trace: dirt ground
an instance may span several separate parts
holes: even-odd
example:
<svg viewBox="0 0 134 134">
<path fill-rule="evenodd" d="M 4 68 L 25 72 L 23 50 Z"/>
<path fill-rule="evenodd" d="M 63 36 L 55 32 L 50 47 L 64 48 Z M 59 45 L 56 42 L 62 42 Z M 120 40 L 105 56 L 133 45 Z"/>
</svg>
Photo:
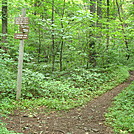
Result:
<svg viewBox="0 0 134 134">
<path fill-rule="evenodd" d="M 69 110 L 70 111 L 64 111 L 56 112 L 54 111 L 49 114 L 39 113 L 29 115 L 28 114 L 20 111 L 16 111 L 11 115 L 7 116 L 10 118 L 0 118 L 3 122 L 7 123 L 7 128 L 8 130 L 12 130 L 16 132 L 27 134 L 113 134 L 112 130 L 113 129 L 105 125 L 105 119 L 104 115 L 108 108 L 111 104 L 114 97 L 130 84 L 134 79 L 134 71 L 129 73 L 131 74 L 131 75 L 129 79 L 115 88 L 96 98 L 91 101 L 85 105 L 84 106 Z M 43 109 L 43 108 L 44 107 L 40 108 Z"/>
</svg>

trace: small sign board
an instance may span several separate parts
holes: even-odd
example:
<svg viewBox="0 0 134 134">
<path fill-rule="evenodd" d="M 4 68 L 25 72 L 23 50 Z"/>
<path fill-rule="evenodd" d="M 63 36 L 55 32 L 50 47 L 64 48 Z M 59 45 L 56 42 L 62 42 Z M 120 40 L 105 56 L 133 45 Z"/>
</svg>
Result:
<svg viewBox="0 0 134 134">
<path fill-rule="evenodd" d="M 15 33 L 14 36 L 15 39 L 28 39 L 28 34 L 20 33 Z"/>
<path fill-rule="evenodd" d="M 15 24 L 21 25 L 24 24 L 29 24 L 29 18 L 27 17 L 15 17 Z"/>
<path fill-rule="evenodd" d="M 29 32 L 29 26 L 25 25 L 20 25 L 20 32 L 27 33 Z"/>
</svg>

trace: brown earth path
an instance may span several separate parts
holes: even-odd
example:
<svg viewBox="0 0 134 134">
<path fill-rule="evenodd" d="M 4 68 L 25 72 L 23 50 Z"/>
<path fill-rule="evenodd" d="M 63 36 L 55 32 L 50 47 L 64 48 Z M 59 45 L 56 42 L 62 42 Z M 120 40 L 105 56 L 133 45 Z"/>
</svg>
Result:
<svg viewBox="0 0 134 134">
<path fill-rule="evenodd" d="M 128 80 L 111 90 L 105 93 L 97 98 L 94 99 L 85 105 L 81 107 L 77 108 L 67 111 L 63 111 L 58 113 L 54 112 L 50 114 L 44 114 L 42 113 L 30 116 L 26 116 L 26 113 L 18 112 L 18 111 L 11 115 L 9 115 L 9 118 L 5 119 L 6 118 L 2 118 L 3 122 L 8 123 L 7 126 L 8 130 L 13 130 L 16 132 L 20 132 L 26 134 L 113 134 L 112 129 L 105 125 L 105 119 L 104 115 L 108 108 L 111 104 L 114 97 L 118 94 L 131 83 L 134 79 L 134 71 L 129 73 L 131 74 L 131 75 Z"/>
</svg>

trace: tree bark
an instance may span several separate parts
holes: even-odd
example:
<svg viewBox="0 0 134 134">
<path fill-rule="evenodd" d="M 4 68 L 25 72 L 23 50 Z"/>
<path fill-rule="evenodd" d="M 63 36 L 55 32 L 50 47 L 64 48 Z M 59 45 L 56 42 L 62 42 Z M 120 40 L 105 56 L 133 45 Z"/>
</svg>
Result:
<svg viewBox="0 0 134 134">
<path fill-rule="evenodd" d="M 96 66 L 96 62 L 95 55 L 96 57 L 95 46 L 95 38 L 96 38 L 94 34 L 92 33 L 91 32 L 91 37 L 92 35 L 94 39 L 91 39 L 89 43 L 89 62 L 94 68 Z M 96 0 L 90 0 L 90 5 L 91 3 L 90 8 L 90 13 L 94 16 L 96 12 Z M 95 27 L 95 23 L 93 21 L 92 26 Z"/>
<path fill-rule="evenodd" d="M 111 1 L 107 0 L 107 23 L 109 23 L 109 17 L 110 13 L 109 15 L 110 11 L 110 2 Z M 106 28 L 107 26 L 107 44 L 106 48 L 108 51 L 109 43 L 109 24 L 107 24 Z"/>
<path fill-rule="evenodd" d="M 40 61 L 41 49 L 41 35 L 40 24 L 39 26 L 39 35 L 38 42 L 39 40 L 38 51 L 38 64 Z"/>
<path fill-rule="evenodd" d="M 125 32 L 125 28 L 123 18 L 121 16 L 120 7 L 118 1 L 116 0 L 116 4 L 117 6 L 119 19 L 121 23 L 123 36 L 124 38 L 124 43 L 126 47 L 126 51 L 129 53 L 126 55 L 127 59 L 127 61 L 130 57 L 129 52 L 128 39 L 127 41 L 126 37 L 125 33 L 126 34 Z"/>
<path fill-rule="evenodd" d="M 63 53 L 64 41 L 63 37 L 64 31 L 64 26 L 62 20 L 64 16 L 65 6 L 65 0 L 64 0 L 62 12 L 62 16 L 61 23 L 61 27 L 63 31 L 62 32 L 61 42 L 60 53 L 60 70 L 61 72 L 63 67 L 62 66 L 63 58 L 62 60 Z"/>
<path fill-rule="evenodd" d="M 3 34 L 2 38 L 2 42 L 6 42 L 7 36 L 7 32 L 8 20 L 7 15 L 8 15 L 7 11 L 8 13 L 7 6 L 7 0 L 3 0 L 2 3 L 2 34 Z"/>
<path fill-rule="evenodd" d="M 102 18 L 102 11 L 101 6 L 102 4 L 102 0 L 97 0 L 97 14 L 99 18 Z"/>
<path fill-rule="evenodd" d="M 94 6 L 96 6 L 95 2 L 97 1 L 95 0 L 90 0 L 91 6 L 90 7 L 90 11 L 93 15 L 96 11 L 96 7 Z"/>
<path fill-rule="evenodd" d="M 55 65 L 55 40 L 54 29 L 53 24 L 54 26 L 54 0 L 52 0 L 52 19 L 51 17 L 52 25 L 52 33 L 51 37 L 52 41 L 52 71 L 54 71 Z"/>
<path fill-rule="evenodd" d="M 102 0 L 97 0 L 97 19 L 98 17 L 96 24 L 96 26 L 101 28 L 102 26 L 102 25 L 99 21 L 102 17 Z"/>
</svg>

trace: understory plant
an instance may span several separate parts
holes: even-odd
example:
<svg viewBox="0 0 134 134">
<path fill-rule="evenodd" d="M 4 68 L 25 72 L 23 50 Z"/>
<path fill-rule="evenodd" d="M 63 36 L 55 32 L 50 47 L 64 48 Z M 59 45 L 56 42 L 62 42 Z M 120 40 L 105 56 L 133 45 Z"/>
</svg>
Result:
<svg viewBox="0 0 134 134">
<path fill-rule="evenodd" d="M 110 109 L 109 107 L 109 111 L 106 115 L 107 120 L 108 124 L 110 124 L 114 129 L 115 133 L 124 134 L 134 133 L 134 107 L 133 109 L 134 105 L 134 82 L 132 82 L 132 84 L 121 92 L 117 97 L 115 97 L 113 104 L 113 105 Z"/>
<path fill-rule="evenodd" d="M 89 69 L 89 70 L 82 68 L 78 68 L 68 72 L 59 73 L 51 74 L 54 76 L 50 77 L 46 77 L 46 75 L 38 72 L 34 72 L 33 70 L 27 69 L 23 70 L 23 75 L 22 92 L 21 101 L 18 102 L 14 100 L 10 101 L 10 99 L 15 99 L 15 95 L 16 81 L 15 77 L 11 77 L 11 73 L 10 72 L 7 74 L 3 75 L 3 81 L 1 81 L 2 85 L 7 85 L 3 87 L 1 102 L 2 102 L 1 106 L 4 113 L 7 111 L 13 110 L 15 108 L 14 106 L 18 107 L 22 109 L 31 108 L 44 105 L 49 108 L 53 108 L 59 110 L 65 109 L 69 109 L 74 107 L 79 106 L 90 100 L 94 97 L 100 95 L 108 90 L 112 89 L 112 88 L 126 79 L 129 75 L 127 68 L 124 68 L 119 66 L 113 67 L 114 66 L 107 68 L 101 68 Z M 10 78 L 10 82 L 7 84 L 4 83 L 8 80 Z M 6 77 L 9 75 L 10 77 L 8 78 Z M 8 103 L 6 102 L 8 99 Z M 13 73 L 12 76 L 14 76 Z"/>
<path fill-rule="evenodd" d="M 22 91 L 20 101 L 15 101 L 16 91 L 16 81 L 17 75 L 16 71 L 13 70 L 13 66 L 16 66 L 16 62 L 11 58 L 10 58 L 8 54 L 1 52 L 1 54 L 3 58 L 0 58 L 0 68 L 1 66 L 0 75 L 0 94 L 1 92 L 0 101 L 1 101 L 0 106 L 1 110 L 0 113 L 6 113 L 6 114 L 10 111 L 14 111 L 12 110 L 16 107 L 23 109 L 30 108 L 32 108 L 44 105 L 49 108 L 57 109 L 58 110 L 65 109 L 69 109 L 81 105 L 95 97 L 111 89 L 118 84 L 122 82 L 129 76 L 128 69 L 122 66 L 112 65 L 110 65 L 104 68 L 90 68 L 92 69 L 78 68 L 78 67 L 71 70 L 68 70 L 60 72 L 46 73 L 47 72 L 42 73 L 38 72 L 33 69 L 28 69 L 30 68 L 23 69 Z"/>
</svg>

